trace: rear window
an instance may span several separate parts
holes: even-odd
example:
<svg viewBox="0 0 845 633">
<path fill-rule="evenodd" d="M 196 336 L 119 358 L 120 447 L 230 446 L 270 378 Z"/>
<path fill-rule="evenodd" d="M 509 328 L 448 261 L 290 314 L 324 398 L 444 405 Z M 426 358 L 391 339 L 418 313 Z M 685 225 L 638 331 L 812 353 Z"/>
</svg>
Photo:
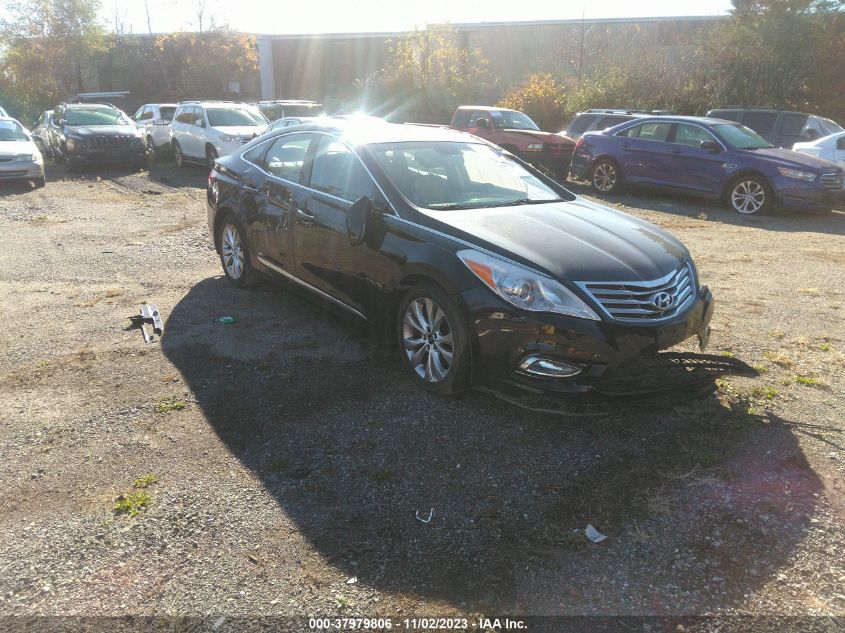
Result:
<svg viewBox="0 0 845 633">
<path fill-rule="evenodd" d="M 459 110 L 455 113 L 454 120 L 454 126 L 458 128 L 468 128 L 472 112 L 469 110 Z"/>
<path fill-rule="evenodd" d="M 711 118 L 716 118 L 726 120 L 734 121 L 738 121 L 741 115 L 741 111 L 731 110 L 713 110 L 708 112 L 707 116 Z"/>
<path fill-rule="evenodd" d="M 673 123 L 665 122 L 647 122 L 642 124 L 634 126 L 623 131 L 618 134 L 620 136 L 627 136 L 631 138 L 639 138 L 644 140 L 661 141 L 665 141 Z"/>
<path fill-rule="evenodd" d="M 746 112 L 742 120 L 743 125 L 750 128 L 759 134 L 768 134 L 773 131 L 778 115 L 774 112 Z"/>
<path fill-rule="evenodd" d="M 587 130 L 587 129 L 598 117 L 598 115 L 582 114 L 584 115 L 579 115 L 574 118 L 567 128 L 567 134 L 580 134 Z"/>
</svg>

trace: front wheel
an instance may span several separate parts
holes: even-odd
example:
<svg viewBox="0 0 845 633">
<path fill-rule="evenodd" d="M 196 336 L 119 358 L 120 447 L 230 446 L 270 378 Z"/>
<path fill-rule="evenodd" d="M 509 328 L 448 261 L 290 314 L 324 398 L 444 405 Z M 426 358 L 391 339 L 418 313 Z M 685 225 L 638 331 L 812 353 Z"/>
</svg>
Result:
<svg viewBox="0 0 845 633">
<path fill-rule="evenodd" d="M 402 361 L 413 380 L 424 389 L 440 395 L 448 395 L 462 391 L 469 387 L 471 354 L 465 321 L 455 302 L 440 288 L 432 284 L 420 284 L 407 292 L 400 303 L 397 322 L 400 352 Z"/>
<path fill-rule="evenodd" d="M 146 139 L 146 153 L 149 160 L 153 162 L 157 159 L 158 155 L 158 149 L 156 146 L 154 141 L 150 135 Z"/>
<path fill-rule="evenodd" d="M 744 215 L 763 214 L 771 210 L 773 203 L 773 196 L 771 188 L 765 180 L 757 176 L 746 176 L 738 179 L 731 184 L 728 195 L 728 204 L 735 211 Z"/>
<path fill-rule="evenodd" d="M 599 159 L 592 167 L 590 175 L 590 180 L 592 188 L 599 193 L 607 194 L 616 193 L 621 189 L 622 181 L 621 174 L 617 163 L 610 159 Z"/>
</svg>

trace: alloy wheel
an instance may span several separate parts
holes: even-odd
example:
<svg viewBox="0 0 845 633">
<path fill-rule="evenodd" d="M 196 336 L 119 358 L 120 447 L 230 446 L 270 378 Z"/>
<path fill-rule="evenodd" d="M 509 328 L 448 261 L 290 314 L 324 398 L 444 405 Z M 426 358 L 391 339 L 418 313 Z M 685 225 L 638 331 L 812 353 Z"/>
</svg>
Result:
<svg viewBox="0 0 845 633">
<path fill-rule="evenodd" d="M 448 375 L 452 366 L 454 351 L 453 331 L 445 311 L 433 299 L 426 297 L 419 297 L 410 302 L 403 318 L 403 345 L 411 367 L 420 378 L 429 383 L 437 383 L 443 381 Z"/>
<path fill-rule="evenodd" d="M 603 162 L 596 167 L 593 174 L 593 186 L 599 191 L 604 192 L 608 192 L 612 190 L 616 184 L 617 180 L 617 174 L 615 168 L 611 163 Z"/>
<path fill-rule="evenodd" d="M 221 239 L 221 250 L 223 262 L 226 271 L 232 279 L 238 280 L 243 273 L 244 257 L 242 244 L 238 229 L 232 224 L 228 224 L 224 227 Z"/>
<path fill-rule="evenodd" d="M 760 183 L 755 180 L 748 180 L 746 181 L 741 181 L 734 186 L 731 195 L 731 202 L 733 207 L 737 212 L 745 214 L 752 214 L 758 212 L 766 204 L 766 193 L 764 188 Z"/>
<path fill-rule="evenodd" d="M 173 145 L 173 150 L 174 160 L 178 168 L 183 166 L 183 157 L 182 153 L 181 148 L 178 143 Z"/>
</svg>

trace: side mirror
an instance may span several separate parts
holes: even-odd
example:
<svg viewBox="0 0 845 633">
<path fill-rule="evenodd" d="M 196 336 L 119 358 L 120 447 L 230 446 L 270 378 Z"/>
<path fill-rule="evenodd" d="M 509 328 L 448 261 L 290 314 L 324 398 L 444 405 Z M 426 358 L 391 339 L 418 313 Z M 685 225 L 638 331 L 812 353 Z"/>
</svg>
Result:
<svg viewBox="0 0 845 633">
<path fill-rule="evenodd" d="M 711 152 L 715 153 L 723 151 L 722 147 L 717 141 L 709 140 L 704 140 L 706 141 L 701 141 L 700 145 L 701 149 Z"/>
<path fill-rule="evenodd" d="M 490 129 L 490 123 L 489 119 L 483 118 L 477 118 L 474 126 L 478 129 Z"/>
<path fill-rule="evenodd" d="M 350 243 L 354 246 L 361 244 L 364 240 L 369 216 L 372 212 L 372 202 L 367 196 L 363 196 L 354 203 L 348 209 L 346 213 L 347 223 L 347 230 Z"/>
</svg>

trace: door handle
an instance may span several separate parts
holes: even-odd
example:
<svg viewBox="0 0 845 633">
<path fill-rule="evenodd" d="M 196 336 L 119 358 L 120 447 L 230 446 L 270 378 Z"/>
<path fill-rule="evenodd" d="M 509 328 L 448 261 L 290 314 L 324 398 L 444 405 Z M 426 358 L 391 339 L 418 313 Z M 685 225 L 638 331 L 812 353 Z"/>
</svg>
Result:
<svg viewBox="0 0 845 633">
<path fill-rule="evenodd" d="M 680 149 L 673 149 L 672 152 L 672 154 L 676 155 L 680 155 L 682 153 Z"/>
<path fill-rule="evenodd" d="M 312 225 L 316 219 L 316 216 L 307 209 L 298 208 L 296 209 L 297 221 L 298 223 L 303 225 L 308 226 Z"/>
<path fill-rule="evenodd" d="M 629 149 L 630 147 L 630 143 L 622 143 L 620 144 L 621 148 L 625 149 Z"/>
<path fill-rule="evenodd" d="M 254 184 L 246 181 L 242 181 L 242 185 L 244 189 L 248 192 L 253 193 L 259 193 L 259 189 L 258 188 L 254 186 Z"/>
</svg>

